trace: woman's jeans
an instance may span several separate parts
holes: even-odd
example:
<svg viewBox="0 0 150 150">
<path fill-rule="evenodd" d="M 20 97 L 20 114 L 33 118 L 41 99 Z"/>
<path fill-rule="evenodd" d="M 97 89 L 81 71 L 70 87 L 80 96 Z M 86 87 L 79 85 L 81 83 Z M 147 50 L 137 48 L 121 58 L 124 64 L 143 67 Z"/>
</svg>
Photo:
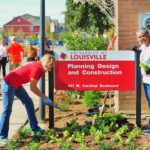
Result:
<svg viewBox="0 0 150 150">
<path fill-rule="evenodd" d="M 22 103 L 25 107 L 27 114 L 30 126 L 31 126 L 32 131 L 37 131 L 41 128 L 38 125 L 34 110 L 34 105 L 31 98 L 29 96 L 25 89 L 21 86 L 18 89 L 14 88 L 8 84 L 4 81 L 2 83 L 2 92 L 3 104 L 2 102 L 3 107 L 2 114 L 0 120 L 0 138 L 3 139 L 8 137 L 9 125 L 10 116 L 12 111 L 13 102 L 14 100 L 14 96 L 15 96 L 20 99 Z"/>
<path fill-rule="evenodd" d="M 149 107 L 150 109 L 150 84 L 143 83 L 145 94 Z"/>
</svg>

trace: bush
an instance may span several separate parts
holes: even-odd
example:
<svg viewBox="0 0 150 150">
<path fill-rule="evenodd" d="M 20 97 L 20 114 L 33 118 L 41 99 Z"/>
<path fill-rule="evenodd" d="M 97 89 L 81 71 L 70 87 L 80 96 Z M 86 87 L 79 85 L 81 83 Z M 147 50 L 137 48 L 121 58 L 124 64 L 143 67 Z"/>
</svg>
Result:
<svg viewBox="0 0 150 150">
<path fill-rule="evenodd" d="M 84 94 L 83 98 L 84 102 L 85 105 L 89 107 L 95 107 L 100 104 L 100 99 L 102 95 L 102 93 L 98 91 L 85 91 Z"/>
<path fill-rule="evenodd" d="M 103 36 L 101 35 L 97 36 L 99 37 L 88 35 L 85 37 L 80 33 L 73 33 L 69 32 L 65 32 L 61 35 L 61 39 L 62 41 L 65 45 L 68 51 L 69 50 L 105 50 L 106 48 L 105 42 L 106 42 Z"/>
</svg>

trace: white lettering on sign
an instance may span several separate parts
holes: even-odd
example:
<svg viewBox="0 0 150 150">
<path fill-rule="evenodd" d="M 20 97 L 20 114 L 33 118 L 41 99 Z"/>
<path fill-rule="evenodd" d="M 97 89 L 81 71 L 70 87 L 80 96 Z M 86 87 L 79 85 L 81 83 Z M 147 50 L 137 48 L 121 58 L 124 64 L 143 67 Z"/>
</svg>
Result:
<svg viewBox="0 0 150 150">
<path fill-rule="evenodd" d="M 83 64 L 83 65 L 70 64 L 66 65 L 68 66 L 68 69 L 94 69 L 94 65 Z"/>
<path fill-rule="evenodd" d="M 115 70 L 103 71 L 98 70 L 96 71 L 92 71 L 82 70 L 82 75 L 122 75 L 122 71 L 113 71 Z"/>
<path fill-rule="evenodd" d="M 79 75 L 79 70 L 75 71 L 68 71 L 68 75 Z"/>
<path fill-rule="evenodd" d="M 99 67 L 97 68 L 105 68 L 103 69 L 107 68 L 114 69 L 119 68 L 119 65 L 117 65 L 107 64 L 108 65 L 101 64 L 96 65 Z"/>
<path fill-rule="evenodd" d="M 84 54 L 80 55 L 76 54 L 74 55 L 70 55 L 70 59 L 73 60 L 106 60 L 106 54 L 92 55 L 86 55 Z"/>
</svg>

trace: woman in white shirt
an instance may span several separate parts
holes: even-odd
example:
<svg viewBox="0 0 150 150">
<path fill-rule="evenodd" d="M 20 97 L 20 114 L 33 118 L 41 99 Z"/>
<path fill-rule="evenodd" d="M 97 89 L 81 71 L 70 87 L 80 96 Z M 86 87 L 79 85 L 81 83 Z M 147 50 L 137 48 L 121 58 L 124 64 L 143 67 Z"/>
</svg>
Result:
<svg viewBox="0 0 150 150">
<path fill-rule="evenodd" d="M 142 76 L 143 84 L 144 88 L 145 96 L 147 100 L 147 101 L 150 109 L 150 34 L 148 30 L 144 28 L 142 28 L 137 32 L 137 36 L 139 41 L 141 45 L 139 49 L 140 51 L 141 49 L 140 59 L 140 63 Z M 150 134 L 150 129 L 149 130 L 145 130 L 142 132 L 149 134 Z M 146 126 L 146 127 L 150 128 L 150 119 L 148 123 Z"/>
<path fill-rule="evenodd" d="M 2 67 L 2 72 L 3 78 L 6 74 L 6 70 L 7 56 L 6 50 L 7 46 L 6 43 L 3 39 L 2 44 L 1 46 L 0 44 L 0 72 Z"/>
</svg>

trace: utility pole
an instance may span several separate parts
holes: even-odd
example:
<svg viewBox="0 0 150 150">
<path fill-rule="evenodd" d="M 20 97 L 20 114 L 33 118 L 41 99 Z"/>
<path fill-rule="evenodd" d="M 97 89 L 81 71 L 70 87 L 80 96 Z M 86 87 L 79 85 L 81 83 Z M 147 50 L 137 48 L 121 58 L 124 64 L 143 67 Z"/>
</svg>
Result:
<svg viewBox="0 0 150 150">
<path fill-rule="evenodd" d="M 45 0 L 40 0 L 40 59 L 44 54 L 45 46 L 44 42 L 45 44 Z M 43 103 L 41 99 L 39 102 L 39 118 L 42 120 L 46 119 L 45 118 L 45 105 L 44 107 Z M 45 94 L 45 76 L 43 76 L 40 81 L 39 84 L 40 88 L 43 94 L 44 92 Z"/>
</svg>

